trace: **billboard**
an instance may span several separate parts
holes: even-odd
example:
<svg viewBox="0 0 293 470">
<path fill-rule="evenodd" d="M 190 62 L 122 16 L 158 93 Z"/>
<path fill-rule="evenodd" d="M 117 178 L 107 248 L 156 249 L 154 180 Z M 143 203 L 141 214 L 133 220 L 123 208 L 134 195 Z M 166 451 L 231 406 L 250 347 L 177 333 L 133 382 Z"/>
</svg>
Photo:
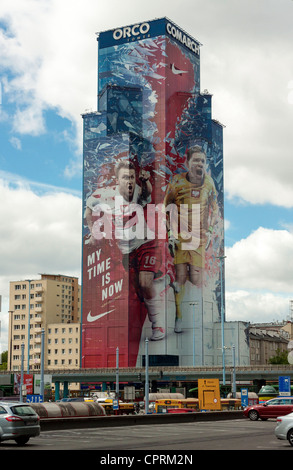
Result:
<svg viewBox="0 0 293 470">
<path fill-rule="evenodd" d="M 214 363 L 213 338 L 214 323 L 219 321 L 221 295 L 219 258 L 223 253 L 223 143 L 222 126 L 212 119 L 212 98 L 210 94 L 200 92 L 200 44 L 167 18 L 152 21 L 100 33 L 98 63 L 98 112 L 84 114 L 83 245 L 83 280 L 82 367 L 116 367 L 116 348 L 119 348 L 119 366 L 138 366 L 144 364 L 145 338 L 149 339 L 149 365 L 197 365 Z"/>
<path fill-rule="evenodd" d="M 221 410 L 221 406 L 220 389 L 219 379 L 198 379 L 198 386 L 199 410 Z"/>
<path fill-rule="evenodd" d="M 33 374 L 24 374 L 23 377 L 23 386 L 24 384 L 26 390 L 25 394 L 33 394 L 33 382 L 34 378 Z M 15 394 L 19 394 L 20 392 L 21 378 L 21 374 L 19 373 L 15 373 L 14 376 L 14 392 Z M 23 391 L 22 394 L 24 394 Z"/>
</svg>

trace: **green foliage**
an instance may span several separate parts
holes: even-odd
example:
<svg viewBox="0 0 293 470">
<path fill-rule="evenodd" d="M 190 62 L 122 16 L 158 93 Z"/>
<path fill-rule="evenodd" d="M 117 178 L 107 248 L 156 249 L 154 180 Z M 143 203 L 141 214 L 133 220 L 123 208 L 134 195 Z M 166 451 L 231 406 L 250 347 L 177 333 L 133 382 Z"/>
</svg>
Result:
<svg viewBox="0 0 293 470">
<path fill-rule="evenodd" d="M 288 352 L 286 351 L 282 351 L 279 349 L 276 350 L 276 355 L 269 358 L 269 363 L 277 365 L 278 364 L 289 364 L 288 359 Z"/>
<path fill-rule="evenodd" d="M 0 360 L 0 370 L 7 370 L 7 363 L 8 355 L 8 351 L 4 351 L 3 353 L 2 351 L 2 360 Z"/>
</svg>

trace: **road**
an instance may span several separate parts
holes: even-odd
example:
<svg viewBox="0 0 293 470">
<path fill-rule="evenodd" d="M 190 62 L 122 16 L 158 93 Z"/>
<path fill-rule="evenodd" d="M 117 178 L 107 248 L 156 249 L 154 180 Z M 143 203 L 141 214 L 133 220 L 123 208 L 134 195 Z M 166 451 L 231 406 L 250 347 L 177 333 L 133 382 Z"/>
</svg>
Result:
<svg viewBox="0 0 293 470">
<path fill-rule="evenodd" d="M 17 447 L 14 441 L 1 442 L 0 450 L 57 450 L 68 450 L 131 451 L 165 451 L 166 454 L 176 451 L 213 450 L 291 450 L 292 448 L 287 441 L 280 441 L 275 437 L 274 432 L 276 424 L 275 420 L 253 422 L 247 419 L 237 419 L 233 420 L 212 422 L 211 421 L 173 424 L 141 425 L 117 427 L 108 427 L 78 430 L 78 429 L 54 431 L 43 431 L 39 437 L 33 438 L 23 447 Z"/>
</svg>

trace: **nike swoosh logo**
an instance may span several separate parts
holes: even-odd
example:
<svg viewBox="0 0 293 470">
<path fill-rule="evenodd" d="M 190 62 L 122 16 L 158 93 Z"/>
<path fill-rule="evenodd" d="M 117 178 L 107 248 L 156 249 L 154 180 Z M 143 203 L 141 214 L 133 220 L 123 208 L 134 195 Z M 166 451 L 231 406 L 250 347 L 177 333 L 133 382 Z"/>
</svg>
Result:
<svg viewBox="0 0 293 470">
<path fill-rule="evenodd" d="M 188 71 L 184 71 L 182 70 L 176 69 L 174 63 L 173 63 L 171 67 L 172 73 L 176 75 L 186 73 L 188 73 Z"/>
<path fill-rule="evenodd" d="M 93 322 L 112 312 L 116 309 L 113 309 L 107 312 L 104 312 L 104 313 L 93 316 L 91 314 L 91 310 L 88 314 L 87 317 L 87 321 L 89 322 Z"/>
</svg>

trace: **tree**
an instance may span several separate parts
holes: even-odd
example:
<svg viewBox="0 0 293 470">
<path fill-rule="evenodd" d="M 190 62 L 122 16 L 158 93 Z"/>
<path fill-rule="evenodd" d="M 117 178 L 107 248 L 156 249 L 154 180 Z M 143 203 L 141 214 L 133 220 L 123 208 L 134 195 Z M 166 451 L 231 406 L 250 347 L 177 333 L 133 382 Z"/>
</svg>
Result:
<svg viewBox="0 0 293 470">
<path fill-rule="evenodd" d="M 8 351 L 4 351 L 3 353 L 2 351 L 2 361 L 1 359 L 1 355 L 0 358 L 0 370 L 7 370 Z"/>
<path fill-rule="evenodd" d="M 286 351 L 282 351 L 278 348 L 276 351 L 276 355 L 269 358 L 269 363 L 272 364 L 289 364 L 288 359 L 288 352 Z"/>
</svg>

